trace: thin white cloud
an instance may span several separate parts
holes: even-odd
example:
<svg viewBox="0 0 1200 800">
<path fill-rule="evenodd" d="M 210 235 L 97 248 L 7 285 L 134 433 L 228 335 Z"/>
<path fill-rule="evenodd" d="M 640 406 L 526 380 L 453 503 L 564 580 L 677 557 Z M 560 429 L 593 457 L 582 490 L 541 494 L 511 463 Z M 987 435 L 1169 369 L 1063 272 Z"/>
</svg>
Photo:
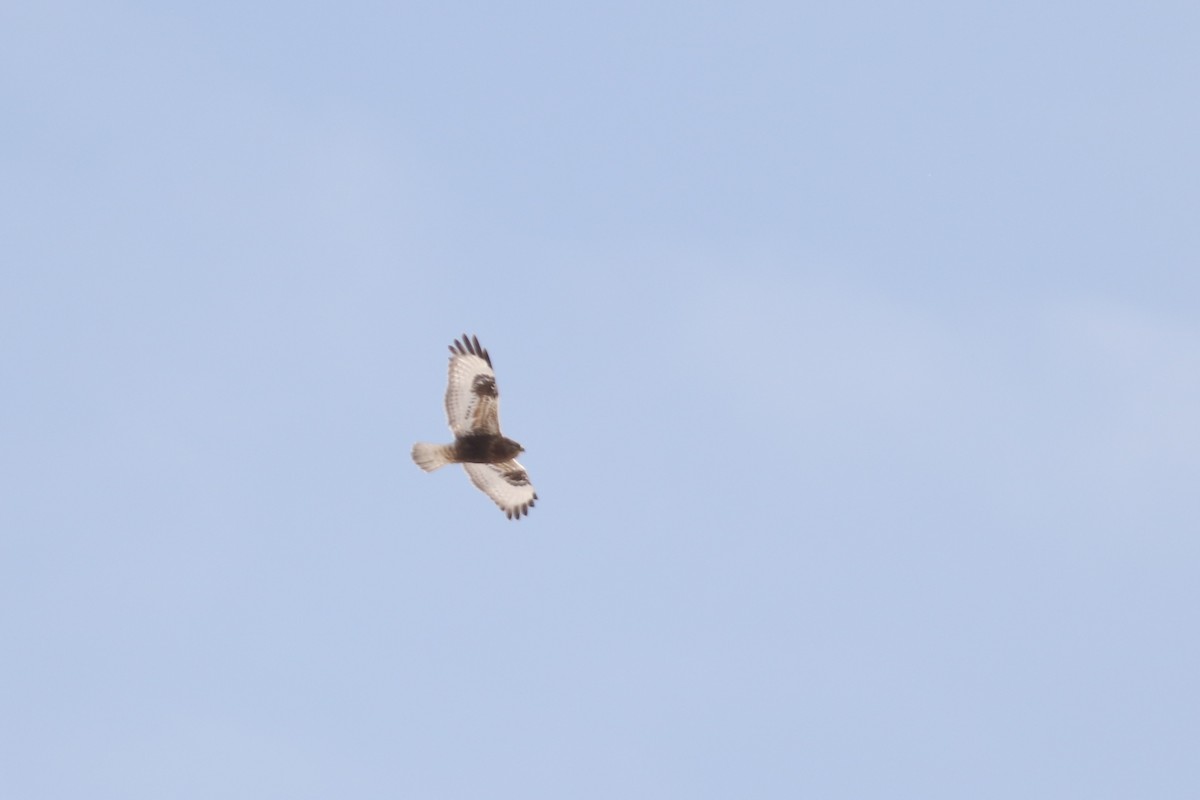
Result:
<svg viewBox="0 0 1200 800">
<path fill-rule="evenodd" d="M 683 307 L 684 348 L 693 374 L 708 375 L 705 384 L 736 431 L 825 463 L 861 464 L 864 474 L 884 463 L 898 472 L 969 485 L 998 504 L 1029 513 L 1067 514 L 1070 508 L 1121 510 L 1127 517 L 1165 491 L 1162 508 L 1178 517 L 1187 501 L 1180 492 L 1182 474 L 1200 475 L 1200 328 L 1117 300 L 1031 304 L 951 317 L 944 299 L 936 307 L 831 280 L 749 271 L 749 277 L 710 276 L 698 281 Z"/>
<path fill-rule="evenodd" d="M 1090 436 L 1121 458 L 1139 460 L 1194 460 L 1200 452 L 1200 330 L 1197 326 L 1112 299 L 1086 299 L 1071 300 L 1048 308 L 1045 316 L 1046 357 L 1056 382 L 1074 402 L 1080 419 L 1090 426 Z"/>
</svg>

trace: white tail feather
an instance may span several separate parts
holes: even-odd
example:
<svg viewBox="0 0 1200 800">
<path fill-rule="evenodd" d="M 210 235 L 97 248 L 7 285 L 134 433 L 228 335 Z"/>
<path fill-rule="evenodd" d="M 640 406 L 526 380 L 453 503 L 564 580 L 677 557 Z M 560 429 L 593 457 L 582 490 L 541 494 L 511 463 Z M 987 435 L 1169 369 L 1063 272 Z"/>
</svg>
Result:
<svg viewBox="0 0 1200 800">
<path fill-rule="evenodd" d="M 440 445 L 425 443 L 418 443 L 413 446 L 412 457 L 415 463 L 423 470 L 431 472 L 452 462 L 452 447 L 448 445 Z"/>
</svg>

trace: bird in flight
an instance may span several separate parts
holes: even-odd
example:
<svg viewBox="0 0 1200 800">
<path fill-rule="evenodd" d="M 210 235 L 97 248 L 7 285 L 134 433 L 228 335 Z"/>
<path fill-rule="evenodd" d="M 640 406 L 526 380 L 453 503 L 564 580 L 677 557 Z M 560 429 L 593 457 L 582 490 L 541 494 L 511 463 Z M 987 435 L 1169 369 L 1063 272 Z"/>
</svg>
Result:
<svg viewBox="0 0 1200 800">
<path fill-rule="evenodd" d="M 450 349 L 449 375 L 445 403 L 448 421 L 456 440 L 449 444 L 418 443 L 413 446 L 412 458 L 421 469 L 430 472 L 451 463 L 461 463 L 474 485 L 490 497 L 510 519 L 518 519 L 532 507 L 537 496 L 525 470 L 514 457 L 525 450 L 521 445 L 501 434 L 499 422 L 499 395 L 489 353 L 479 345 L 478 337 L 468 337 L 464 334 L 461 341 L 456 339 Z"/>
</svg>

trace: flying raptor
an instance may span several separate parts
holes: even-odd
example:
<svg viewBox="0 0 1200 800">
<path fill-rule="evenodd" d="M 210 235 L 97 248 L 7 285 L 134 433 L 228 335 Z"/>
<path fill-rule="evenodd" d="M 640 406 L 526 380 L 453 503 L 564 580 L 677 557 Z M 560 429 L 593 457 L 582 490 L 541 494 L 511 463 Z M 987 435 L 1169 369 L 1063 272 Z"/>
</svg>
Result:
<svg viewBox="0 0 1200 800">
<path fill-rule="evenodd" d="M 488 495 L 510 519 L 518 519 L 534 505 L 537 495 L 524 468 L 514 457 L 525 450 L 520 444 L 501 434 L 499 422 L 499 395 L 490 357 L 475 336 L 468 337 L 464 334 L 461 341 L 456 339 L 450 347 L 451 354 L 445 403 L 448 420 L 456 441 L 447 444 L 416 443 L 412 450 L 412 458 L 419 467 L 429 472 L 451 463 L 461 463 L 474 485 Z"/>
</svg>

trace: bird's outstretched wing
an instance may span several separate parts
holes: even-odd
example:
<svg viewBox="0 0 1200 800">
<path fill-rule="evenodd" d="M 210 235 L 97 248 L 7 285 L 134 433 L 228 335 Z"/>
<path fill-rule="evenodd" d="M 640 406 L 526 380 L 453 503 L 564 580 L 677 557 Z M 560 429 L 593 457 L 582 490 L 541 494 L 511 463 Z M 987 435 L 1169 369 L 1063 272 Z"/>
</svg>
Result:
<svg viewBox="0 0 1200 800">
<path fill-rule="evenodd" d="M 474 485 L 488 495 L 505 513 L 509 519 L 520 518 L 523 514 L 527 515 L 530 508 L 534 506 L 537 495 L 524 468 L 515 459 L 494 464 L 464 463 L 464 467 Z"/>
<path fill-rule="evenodd" d="M 468 337 L 464 334 L 461 341 L 457 339 L 449 348 L 452 353 L 445 402 L 449 425 L 456 437 L 474 433 L 500 434 L 498 413 L 499 395 L 489 355 L 479 344 L 477 337 Z"/>
</svg>

